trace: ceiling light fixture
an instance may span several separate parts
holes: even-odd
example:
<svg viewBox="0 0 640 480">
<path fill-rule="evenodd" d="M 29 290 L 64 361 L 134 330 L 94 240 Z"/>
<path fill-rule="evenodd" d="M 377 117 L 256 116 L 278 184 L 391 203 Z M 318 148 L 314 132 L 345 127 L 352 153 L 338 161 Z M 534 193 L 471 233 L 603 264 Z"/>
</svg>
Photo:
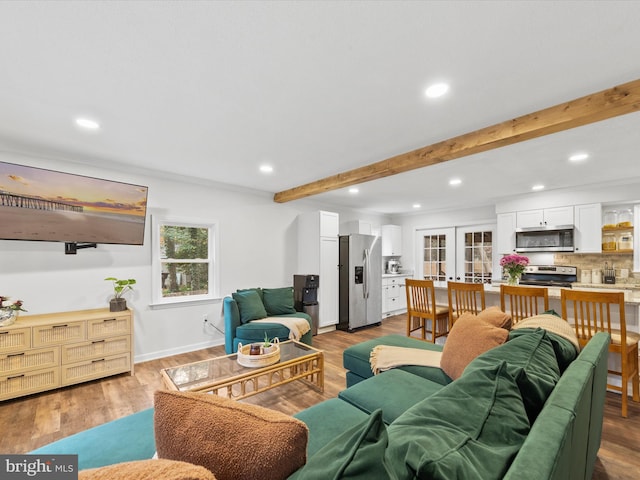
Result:
<svg viewBox="0 0 640 480">
<path fill-rule="evenodd" d="M 589 156 L 587 153 L 578 153 L 571 155 L 569 158 L 570 161 L 575 162 L 581 161 L 586 159 L 590 157 Z"/>
<path fill-rule="evenodd" d="M 100 125 L 97 121 L 84 117 L 78 117 L 75 121 L 76 125 L 84 129 L 94 131 L 100 129 Z"/>
<path fill-rule="evenodd" d="M 263 173 L 268 174 L 273 172 L 273 167 L 265 164 L 265 165 L 260 166 L 260 171 Z"/>
<path fill-rule="evenodd" d="M 533 191 L 539 191 L 544 189 L 545 187 L 545 186 L 541 184 L 536 184 L 538 185 L 534 185 L 532 188 Z"/>
<path fill-rule="evenodd" d="M 415 203 L 414 205 L 413 203 L 413 208 L 416 209 L 417 209 L 421 208 L 421 204 L 417 203 Z"/>
<path fill-rule="evenodd" d="M 462 182 L 462 180 L 458 178 L 454 178 L 449 181 L 449 185 L 453 186 L 457 186 L 461 184 Z"/>
<path fill-rule="evenodd" d="M 359 189 L 354 187 L 352 188 L 350 188 L 349 191 L 350 194 L 355 194 L 359 193 Z"/>
<path fill-rule="evenodd" d="M 449 85 L 445 83 L 438 83 L 430 86 L 426 89 L 425 93 L 428 98 L 437 98 L 442 96 L 446 94 L 449 89 Z"/>
</svg>

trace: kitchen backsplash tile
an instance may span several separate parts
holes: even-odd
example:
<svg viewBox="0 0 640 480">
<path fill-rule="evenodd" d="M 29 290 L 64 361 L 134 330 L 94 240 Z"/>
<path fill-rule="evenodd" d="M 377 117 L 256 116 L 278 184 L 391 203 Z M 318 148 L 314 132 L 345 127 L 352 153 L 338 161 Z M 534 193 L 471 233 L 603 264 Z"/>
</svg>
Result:
<svg viewBox="0 0 640 480">
<path fill-rule="evenodd" d="M 625 254 L 565 254 L 559 253 L 554 255 L 554 265 L 569 265 L 577 267 L 578 270 L 577 275 L 580 280 L 582 270 L 592 270 L 597 269 L 601 270 L 605 267 L 605 262 L 616 270 L 616 275 L 618 275 L 620 270 L 624 269 L 628 269 L 628 278 L 623 278 L 616 276 L 616 283 L 630 283 L 634 284 L 640 282 L 633 274 L 633 253 Z"/>
</svg>

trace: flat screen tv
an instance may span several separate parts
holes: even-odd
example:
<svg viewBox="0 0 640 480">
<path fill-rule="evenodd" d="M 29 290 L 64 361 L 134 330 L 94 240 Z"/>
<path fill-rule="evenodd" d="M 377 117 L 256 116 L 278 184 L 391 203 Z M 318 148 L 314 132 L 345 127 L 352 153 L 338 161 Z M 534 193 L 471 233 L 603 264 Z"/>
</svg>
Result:
<svg viewBox="0 0 640 480">
<path fill-rule="evenodd" d="M 62 242 L 73 245 L 80 244 L 112 244 L 143 245 L 148 187 L 9 163 L 0 162 L 0 239 L 11 240 L 32 240 Z"/>
</svg>

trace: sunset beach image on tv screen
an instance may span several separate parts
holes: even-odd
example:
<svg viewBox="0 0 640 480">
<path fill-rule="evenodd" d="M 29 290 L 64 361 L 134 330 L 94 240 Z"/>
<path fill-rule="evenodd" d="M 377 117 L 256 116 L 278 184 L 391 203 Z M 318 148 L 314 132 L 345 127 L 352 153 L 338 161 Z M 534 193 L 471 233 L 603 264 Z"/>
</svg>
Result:
<svg viewBox="0 0 640 480">
<path fill-rule="evenodd" d="M 17 240 L 26 240 L 143 245 L 148 187 L 26 166 L 0 162 L 0 239 Z"/>
</svg>

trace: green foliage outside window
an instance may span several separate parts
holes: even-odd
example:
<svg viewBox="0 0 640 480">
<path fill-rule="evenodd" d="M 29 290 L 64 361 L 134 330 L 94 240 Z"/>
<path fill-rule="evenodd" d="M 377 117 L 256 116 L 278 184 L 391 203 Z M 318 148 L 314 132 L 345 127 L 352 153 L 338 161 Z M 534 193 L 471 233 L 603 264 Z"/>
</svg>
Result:
<svg viewBox="0 0 640 480">
<path fill-rule="evenodd" d="M 208 293 L 209 285 L 209 228 L 204 228 L 164 225 L 160 229 L 160 240 L 162 263 L 162 296 L 202 295 Z"/>
</svg>

